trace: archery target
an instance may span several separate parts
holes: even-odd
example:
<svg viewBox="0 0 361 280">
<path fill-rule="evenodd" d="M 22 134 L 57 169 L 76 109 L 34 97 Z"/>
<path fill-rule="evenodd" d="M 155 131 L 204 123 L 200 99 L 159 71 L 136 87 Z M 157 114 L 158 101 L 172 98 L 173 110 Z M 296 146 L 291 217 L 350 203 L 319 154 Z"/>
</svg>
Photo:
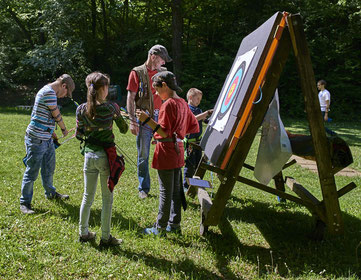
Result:
<svg viewBox="0 0 361 280">
<path fill-rule="evenodd" d="M 218 101 L 215 109 L 210 120 L 209 125 L 220 132 L 223 131 L 229 118 L 231 112 L 235 101 L 240 90 L 242 86 L 242 83 L 253 58 L 257 50 L 257 46 L 249 51 L 237 57 L 226 80 L 225 85 L 223 88 Z"/>
<path fill-rule="evenodd" d="M 219 114 L 218 115 L 218 119 L 220 119 L 224 117 L 224 116 L 228 111 L 231 107 L 233 101 L 238 91 L 241 84 L 243 74 L 245 70 L 245 65 L 247 64 L 243 61 L 239 67 L 238 71 L 237 71 L 232 80 L 227 90 L 224 98 L 221 105 Z"/>
</svg>

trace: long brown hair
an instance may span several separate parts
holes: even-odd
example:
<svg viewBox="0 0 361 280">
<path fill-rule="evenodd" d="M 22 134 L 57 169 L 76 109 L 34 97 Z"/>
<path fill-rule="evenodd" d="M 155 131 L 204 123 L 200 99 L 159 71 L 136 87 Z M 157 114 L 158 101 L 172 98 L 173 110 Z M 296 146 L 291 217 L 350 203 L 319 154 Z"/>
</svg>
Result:
<svg viewBox="0 0 361 280">
<path fill-rule="evenodd" d="M 109 77 L 105 74 L 98 72 L 93 72 L 87 76 L 85 82 L 88 89 L 87 94 L 87 104 L 86 113 L 92 120 L 95 116 L 96 112 L 96 101 L 99 93 L 99 89 L 105 86 L 109 85 L 109 81 L 110 81 Z"/>
</svg>

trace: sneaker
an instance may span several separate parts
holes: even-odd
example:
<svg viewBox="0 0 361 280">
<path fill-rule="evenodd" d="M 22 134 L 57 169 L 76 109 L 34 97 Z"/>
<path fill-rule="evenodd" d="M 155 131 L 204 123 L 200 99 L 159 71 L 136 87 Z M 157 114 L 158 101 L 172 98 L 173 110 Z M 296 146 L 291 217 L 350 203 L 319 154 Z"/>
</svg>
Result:
<svg viewBox="0 0 361 280">
<path fill-rule="evenodd" d="M 152 227 L 150 228 L 148 228 L 144 229 L 144 234 L 149 235 L 161 236 L 165 236 L 166 234 L 165 230 L 160 228 Z"/>
<path fill-rule="evenodd" d="M 166 230 L 168 232 L 172 232 L 177 234 L 181 234 L 181 228 L 179 227 L 173 227 L 169 225 L 167 225 Z"/>
<path fill-rule="evenodd" d="M 148 194 L 146 192 L 142 191 L 140 191 L 139 194 L 138 193 L 140 199 L 144 199 L 148 197 Z"/>
<path fill-rule="evenodd" d="M 56 192 L 52 195 L 47 197 L 47 199 L 51 199 L 50 200 L 52 199 L 65 200 L 69 199 L 69 195 L 63 194 L 61 194 L 57 192 Z"/>
<path fill-rule="evenodd" d="M 36 212 L 32 210 L 31 205 L 21 204 L 20 207 L 20 211 L 24 214 L 33 214 Z"/>
<path fill-rule="evenodd" d="M 108 240 L 101 239 L 100 242 L 99 246 L 103 247 L 107 247 L 120 245 L 123 241 L 122 239 L 118 239 L 114 237 L 111 234 Z"/>
<path fill-rule="evenodd" d="M 80 235 L 79 237 L 79 241 L 82 242 L 88 242 L 95 241 L 96 237 L 96 232 L 90 232 L 89 230 L 88 234 L 84 235 Z"/>
</svg>

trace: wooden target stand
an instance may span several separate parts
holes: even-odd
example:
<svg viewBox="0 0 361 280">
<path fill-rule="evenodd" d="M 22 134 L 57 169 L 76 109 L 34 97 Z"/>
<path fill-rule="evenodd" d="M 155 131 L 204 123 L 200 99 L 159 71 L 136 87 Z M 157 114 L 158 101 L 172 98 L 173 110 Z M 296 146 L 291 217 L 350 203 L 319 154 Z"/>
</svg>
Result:
<svg viewBox="0 0 361 280">
<path fill-rule="evenodd" d="M 226 204 L 237 181 L 263 191 L 273 194 L 283 199 L 290 200 L 306 207 L 316 219 L 316 225 L 312 237 L 317 240 L 323 239 L 325 226 L 331 235 L 339 235 L 343 233 L 344 228 L 339 201 L 339 198 L 357 186 L 352 182 L 337 191 L 334 174 L 340 170 L 333 169 L 324 126 L 319 103 L 314 74 L 302 22 L 300 15 L 290 15 L 284 12 L 282 20 L 275 31 L 274 39 L 276 46 L 272 50 L 272 44 L 267 57 L 271 57 L 264 62 L 269 64 L 261 68 L 265 70 L 264 77 L 260 77 L 263 96 L 262 102 L 255 104 L 247 117 L 242 114 L 240 124 L 244 120 L 244 126 L 240 128 L 239 124 L 233 136 L 224 159 L 220 167 L 208 164 L 204 155 L 193 177 L 202 179 L 207 171 L 216 172 L 221 182 L 213 201 L 205 189 L 201 187 L 190 186 L 187 195 L 193 197 L 197 194 L 201 207 L 201 216 L 200 235 L 206 234 L 209 226 L 215 226 L 219 224 Z M 258 130 L 268 109 L 269 104 L 273 98 L 281 73 L 291 49 L 293 49 L 299 74 L 305 106 L 314 148 L 323 200 L 319 200 L 292 178 L 284 178 L 281 170 L 274 178 L 275 188 L 267 186 L 239 175 L 242 168 L 254 169 L 254 167 L 246 164 L 245 160 Z M 297 195 L 285 193 L 285 184 Z M 295 160 L 285 164 L 284 169 L 295 163 Z M 250 96 L 251 102 L 255 101 L 257 96 Z"/>
</svg>

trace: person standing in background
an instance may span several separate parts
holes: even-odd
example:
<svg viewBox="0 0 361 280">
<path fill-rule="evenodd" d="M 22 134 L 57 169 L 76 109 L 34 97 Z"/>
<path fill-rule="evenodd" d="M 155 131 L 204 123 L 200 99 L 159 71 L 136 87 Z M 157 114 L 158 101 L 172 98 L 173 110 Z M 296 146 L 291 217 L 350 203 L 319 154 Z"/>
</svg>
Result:
<svg viewBox="0 0 361 280">
<path fill-rule="evenodd" d="M 325 88 L 326 86 L 326 81 L 324 80 L 319 80 L 317 83 L 317 87 L 319 91 L 318 95 L 320 106 L 321 111 L 323 119 L 326 122 L 330 121 L 329 115 L 331 99 L 330 92 Z M 332 136 L 336 135 L 336 133 L 328 128 L 326 126 L 325 129 L 327 133 L 328 134 Z"/>
<path fill-rule="evenodd" d="M 320 106 L 322 114 L 324 121 L 328 121 L 328 113 L 330 109 L 330 105 L 331 101 L 330 92 L 325 88 L 326 86 L 326 82 L 325 80 L 321 80 L 317 82 L 317 87 L 319 91 L 318 98 L 319 98 Z"/>
<path fill-rule="evenodd" d="M 152 85 L 152 78 L 155 74 L 166 70 L 166 68 L 162 67 L 166 62 L 171 62 L 172 60 L 169 56 L 166 48 L 161 45 L 154 45 L 148 52 L 148 58 L 144 64 L 132 69 L 129 76 L 127 89 L 128 93 L 127 100 L 127 110 L 129 114 L 130 122 L 130 130 L 132 134 L 136 135 L 137 151 L 137 164 L 139 185 L 138 186 L 139 196 L 142 200 L 147 197 L 150 190 L 149 159 L 149 155 L 151 140 L 153 135 L 152 130 L 148 125 L 140 126 L 136 119 L 135 112 L 136 109 L 140 109 L 147 113 L 150 117 L 157 121 L 160 107 L 162 103 L 161 99 L 155 94 L 155 90 Z"/>
</svg>

